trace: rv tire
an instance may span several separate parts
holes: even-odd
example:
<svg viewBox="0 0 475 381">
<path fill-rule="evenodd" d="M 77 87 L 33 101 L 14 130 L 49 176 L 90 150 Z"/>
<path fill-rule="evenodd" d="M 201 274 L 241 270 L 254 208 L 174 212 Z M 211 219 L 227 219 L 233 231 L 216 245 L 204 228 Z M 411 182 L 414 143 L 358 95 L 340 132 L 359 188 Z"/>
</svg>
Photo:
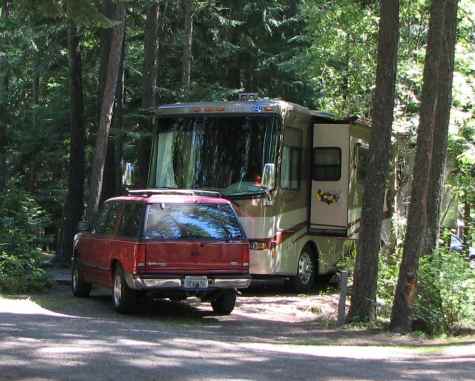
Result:
<svg viewBox="0 0 475 381">
<path fill-rule="evenodd" d="M 300 254 L 297 266 L 297 275 L 291 278 L 291 285 L 294 291 L 303 293 L 311 291 L 314 287 L 316 282 L 318 265 L 317 257 L 309 246 L 305 246 Z"/>
</svg>

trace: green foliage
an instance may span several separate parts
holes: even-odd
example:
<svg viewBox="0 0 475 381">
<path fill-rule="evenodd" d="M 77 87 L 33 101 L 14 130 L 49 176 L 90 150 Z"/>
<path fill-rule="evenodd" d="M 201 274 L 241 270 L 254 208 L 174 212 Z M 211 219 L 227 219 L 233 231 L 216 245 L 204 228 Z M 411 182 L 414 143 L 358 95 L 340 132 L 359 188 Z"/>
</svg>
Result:
<svg viewBox="0 0 475 381">
<path fill-rule="evenodd" d="M 421 330 L 430 335 L 435 335 L 444 333 L 453 334 L 464 325 L 472 327 L 475 322 L 475 271 L 471 268 L 466 258 L 459 253 L 451 252 L 443 246 L 432 254 L 421 257 L 418 274 L 417 298 L 415 308 L 415 329 Z M 380 255 L 377 297 L 378 297 L 378 316 L 382 319 L 390 319 L 392 304 L 397 284 L 400 264 L 402 256 L 402 249 L 398 248 L 395 255 Z"/>
<path fill-rule="evenodd" d="M 389 254 L 387 253 L 382 253 L 379 257 L 379 264 L 377 288 L 377 313 L 379 317 L 386 320 L 390 318 L 393 301 L 398 280 L 399 269 L 402 256 L 402 248 L 396 248 L 394 253 Z"/>
<path fill-rule="evenodd" d="M 475 271 L 471 269 L 465 257 L 458 253 L 450 252 L 445 248 L 441 248 L 429 256 L 421 257 L 418 284 L 418 296 L 415 314 L 416 318 L 423 322 L 423 327 L 426 332 L 431 334 L 454 333 L 464 325 L 471 326 L 475 325 Z"/>
<path fill-rule="evenodd" d="M 317 100 L 320 109 L 340 115 L 355 114 L 368 117 L 375 78 L 377 35 L 377 13 L 373 7 L 360 6 L 351 0 L 344 0 L 339 2 L 320 1 L 306 2 L 307 32 L 311 39 L 310 55 L 311 59 L 306 71 L 313 87 L 318 91 Z"/>
<path fill-rule="evenodd" d="M 48 223 L 48 218 L 31 195 L 17 188 L 6 190 L 0 203 L 0 291 L 17 293 L 42 290 L 50 284 L 46 272 L 40 268 L 40 252 L 37 246 L 41 243 L 38 239 L 38 232 Z"/>
</svg>

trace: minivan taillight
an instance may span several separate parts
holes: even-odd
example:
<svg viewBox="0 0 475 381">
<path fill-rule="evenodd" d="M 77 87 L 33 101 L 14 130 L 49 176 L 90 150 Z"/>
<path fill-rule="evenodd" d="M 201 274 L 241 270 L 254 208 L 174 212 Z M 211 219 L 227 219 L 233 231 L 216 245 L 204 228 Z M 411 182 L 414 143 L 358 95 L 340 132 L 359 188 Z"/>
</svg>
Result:
<svg viewBox="0 0 475 381">
<path fill-rule="evenodd" d="M 134 265 L 133 272 L 136 273 L 140 272 L 144 270 L 145 270 L 146 258 L 146 248 L 145 244 L 139 244 L 135 246 L 134 257 Z"/>
<path fill-rule="evenodd" d="M 247 245 L 243 245 L 243 249 L 241 251 L 241 262 L 244 267 L 245 267 L 249 266 L 250 250 L 249 244 Z"/>
</svg>

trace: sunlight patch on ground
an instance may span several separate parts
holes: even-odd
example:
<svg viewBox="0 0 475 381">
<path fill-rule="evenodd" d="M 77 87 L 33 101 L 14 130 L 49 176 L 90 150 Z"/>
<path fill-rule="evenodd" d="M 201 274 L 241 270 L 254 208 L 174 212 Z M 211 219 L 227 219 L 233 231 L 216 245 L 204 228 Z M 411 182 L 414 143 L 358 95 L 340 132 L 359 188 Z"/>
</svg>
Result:
<svg viewBox="0 0 475 381">
<path fill-rule="evenodd" d="M 249 319 L 296 323 L 301 322 L 319 320 L 335 320 L 338 300 L 335 295 L 317 295 L 301 296 L 296 295 L 292 296 L 240 297 L 238 303 L 238 307 L 233 313 L 233 315 Z"/>
<path fill-rule="evenodd" d="M 417 354 L 415 350 L 402 348 L 386 348 L 383 352 L 380 347 L 374 346 L 326 346 L 310 346 L 282 345 L 259 343 L 248 343 L 246 344 L 238 344 L 243 348 L 256 351 L 264 351 L 313 356 L 333 358 L 338 357 L 355 359 L 376 360 L 398 360 L 414 358 Z"/>
<path fill-rule="evenodd" d="M 52 316 L 74 318 L 79 318 L 81 317 L 69 315 L 57 313 L 44 308 L 39 305 L 29 298 L 21 299 L 14 299 L 4 298 L 0 296 L 0 313 L 30 314 L 35 314 Z"/>
</svg>

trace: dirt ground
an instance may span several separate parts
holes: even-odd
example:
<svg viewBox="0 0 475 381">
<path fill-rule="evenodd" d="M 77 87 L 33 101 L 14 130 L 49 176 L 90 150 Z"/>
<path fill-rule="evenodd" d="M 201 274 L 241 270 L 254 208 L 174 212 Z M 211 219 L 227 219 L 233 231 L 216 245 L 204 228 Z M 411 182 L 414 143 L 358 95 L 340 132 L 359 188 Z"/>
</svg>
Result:
<svg viewBox="0 0 475 381">
<path fill-rule="evenodd" d="M 238 297 L 238 304 L 231 316 L 216 316 L 208 304 L 202 304 L 195 300 L 177 303 L 166 301 L 151 301 L 142 304 L 136 313 L 128 316 L 120 315 L 113 311 L 108 290 L 95 290 L 90 298 L 80 299 L 71 297 L 68 285 L 57 286 L 48 293 L 23 297 L 0 297 L 0 380 L 74 380 L 111 379 L 172 380 L 176 379 L 195 380 L 231 379 L 236 380 L 443 380 L 475 380 L 475 337 L 466 337 L 455 340 L 430 340 L 408 336 L 393 335 L 377 330 L 334 327 L 338 295 L 331 290 L 312 295 L 290 295 L 279 285 L 260 285 Z"/>
</svg>

